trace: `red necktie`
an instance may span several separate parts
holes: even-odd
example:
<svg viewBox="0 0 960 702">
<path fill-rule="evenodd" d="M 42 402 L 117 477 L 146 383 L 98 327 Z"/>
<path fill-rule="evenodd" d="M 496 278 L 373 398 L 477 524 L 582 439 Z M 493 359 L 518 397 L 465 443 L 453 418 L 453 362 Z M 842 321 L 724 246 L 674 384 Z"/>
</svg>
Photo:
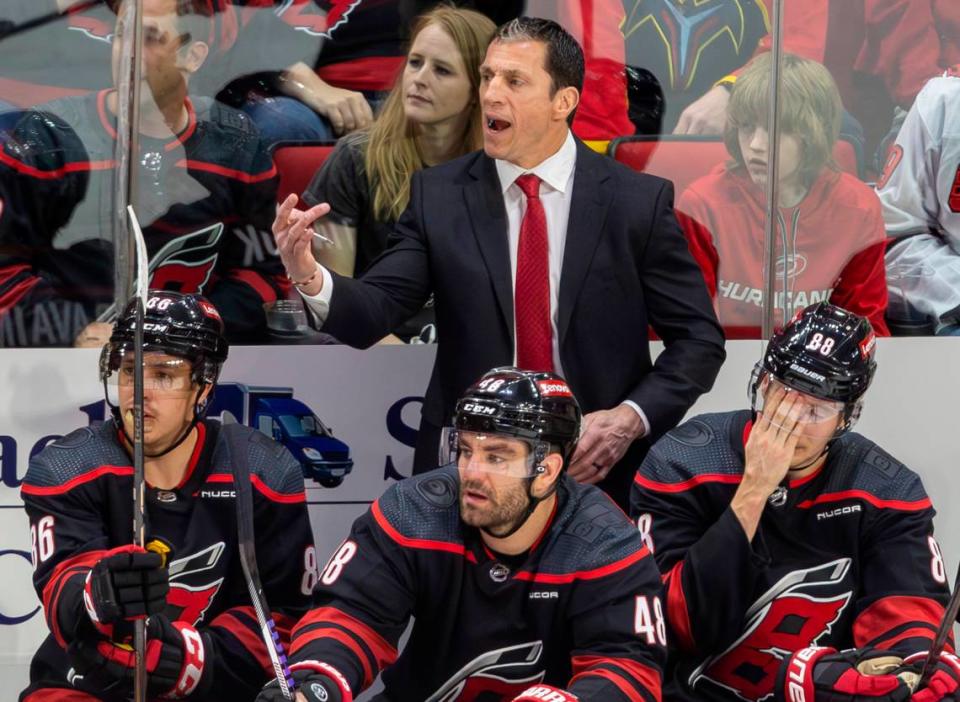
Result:
<svg viewBox="0 0 960 702">
<path fill-rule="evenodd" d="M 516 280 L 514 294 L 515 307 L 517 364 L 521 369 L 553 372 L 552 332 L 550 311 L 549 252 L 545 211 L 539 198 L 540 178 L 532 173 L 517 177 L 515 182 L 526 195 L 527 206 L 520 228 L 517 258 Z"/>
</svg>

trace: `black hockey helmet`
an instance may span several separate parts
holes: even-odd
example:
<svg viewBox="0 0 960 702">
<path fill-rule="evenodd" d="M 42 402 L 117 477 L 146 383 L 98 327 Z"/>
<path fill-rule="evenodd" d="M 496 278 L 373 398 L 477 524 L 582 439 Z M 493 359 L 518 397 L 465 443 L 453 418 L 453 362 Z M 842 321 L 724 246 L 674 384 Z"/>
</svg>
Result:
<svg viewBox="0 0 960 702">
<path fill-rule="evenodd" d="M 749 389 L 752 406 L 757 406 L 759 384 L 765 375 L 771 376 L 788 387 L 821 399 L 844 404 L 845 408 L 842 429 L 848 429 L 859 416 L 862 399 L 872 380 L 876 369 L 875 353 L 876 337 L 868 320 L 827 302 L 822 302 L 801 310 L 791 322 L 772 336 L 762 359 L 755 368 Z"/>
<path fill-rule="evenodd" d="M 159 352 L 182 358 L 190 362 L 193 370 L 193 380 L 198 384 L 215 384 L 228 353 L 228 344 L 224 334 L 224 324 L 215 306 L 200 295 L 158 290 L 150 290 L 145 308 L 143 331 L 144 351 Z M 118 369 L 123 354 L 133 351 L 136 322 L 135 301 L 131 301 L 116 321 L 108 344 L 104 347 L 100 364 L 101 380 Z"/>
<path fill-rule="evenodd" d="M 549 372 L 523 370 L 515 367 L 498 367 L 487 372 L 478 381 L 468 388 L 457 404 L 453 420 L 453 429 L 488 434 L 502 434 L 533 442 L 558 446 L 565 462 L 572 454 L 580 434 L 581 410 L 566 381 L 561 377 Z"/>
</svg>

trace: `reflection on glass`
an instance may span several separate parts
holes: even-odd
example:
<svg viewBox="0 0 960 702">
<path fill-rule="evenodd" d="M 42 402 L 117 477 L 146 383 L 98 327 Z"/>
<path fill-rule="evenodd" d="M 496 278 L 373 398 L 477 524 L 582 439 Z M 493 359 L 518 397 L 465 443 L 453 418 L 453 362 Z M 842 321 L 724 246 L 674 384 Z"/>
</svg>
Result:
<svg viewBox="0 0 960 702">
<path fill-rule="evenodd" d="M 781 86 L 781 137 L 779 145 L 779 197 L 772 245 L 776 259 L 775 304 L 782 319 L 789 319 L 798 309 L 825 299 L 869 318 L 879 333 L 887 333 L 883 315 L 887 301 L 883 262 L 884 234 L 879 203 L 873 191 L 851 174 L 839 171 L 832 157 L 840 126 L 842 106 L 834 81 L 821 64 L 789 55 L 784 57 Z M 757 336 L 761 325 L 766 267 L 764 255 L 767 168 L 771 147 L 766 126 L 770 83 L 771 55 L 765 53 L 749 64 L 732 90 L 724 141 L 732 161 L 693 183 L 679 198 L 678 207 L 692 249 L 713 291 L 721 323 L 738 335 Z"/>
</svg>

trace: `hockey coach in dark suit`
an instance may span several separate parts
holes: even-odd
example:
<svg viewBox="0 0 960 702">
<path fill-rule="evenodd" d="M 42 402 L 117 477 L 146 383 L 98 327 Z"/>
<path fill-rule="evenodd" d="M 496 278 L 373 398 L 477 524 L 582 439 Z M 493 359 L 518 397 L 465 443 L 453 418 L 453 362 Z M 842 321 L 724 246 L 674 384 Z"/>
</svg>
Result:
<svg viewBox="0 0 960 702">
<path fill-rule="evenodd" d="M 461 392 L 490 367 L 514 364 L 526 369 L 554 371 L 566 378 L 585 410 L 584 432 L 569 470 L 576 480 L 600 484 L 620 505 L 626 505 L 630 481 L 650 441 L 674 427 L 699 395 L 709 390 L 725 357 L 723 336 L 701 276 L 673 214 L 672 183 L 636 172 L 592 151 L 573 136 L 569 129 L 583 83 L 584 63 L 581 46 L 554 21 L 523 17 L 500 27 L 491 42 L 481 69 L 479 100 L 483 115 L 483 150 L 414 174 L 409 203 L 395 229 L 388 249 L 358 280 L 339 276 L 319 266 L 311 254 L 312 224 L 329 211 L 325 203 L 304 211 L 295 208 L 297 197 L 289 195 L 278 211 L 273 231 L 287 271 L 322 330 L 355 347 L 368 347 L 434 296 L 439 339 L 436 362 L 425 399 L 414 469 L 417 473 L 435 467 L 439 437 Z M 650 326 L 667 346 L 653 364 L 647 340 Z M 417 97 L 429 99 L 428 81 L 418 87 Z M 451 128 L 441 121 L 426 128 Z"/>
</svg>

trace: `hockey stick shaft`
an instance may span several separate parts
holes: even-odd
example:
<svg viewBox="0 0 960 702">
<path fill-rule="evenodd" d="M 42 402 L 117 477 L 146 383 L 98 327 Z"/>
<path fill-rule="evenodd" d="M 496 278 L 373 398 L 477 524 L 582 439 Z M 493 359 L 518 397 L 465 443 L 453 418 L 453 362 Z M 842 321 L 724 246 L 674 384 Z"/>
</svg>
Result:
<svg viewBox="0 0 960 702">
<path fill-rule="evenodd" d="M 253 502 L 246 442 L 237 441 L 233 436 L 228 442 L 234 475 L 235 485 L 239 551 L 241 566 L 263 639 L 280 689 L 284 699 L 292 700 L 295 684 L 287 663 L 287 658 L 268 603 L 264 594 L 256 557 L 253 515 Z"/>
<path fill-rule="evenodd" d="M 922 667 L 917 689 L 923 689 L 928 683 L 935 669 L 960 610 L 960 567 L 958 567 L 957 575 L 955 579 L 953 591 L 946 608 L 943 619 L 938 630 L 935 638 Z"/>
<path fill-rule="evenodd" d="M 94 7 L 105 4 L 104 0 L 83 0 L 62 11 L 51 12 L 28 20 L 9 28 L 1 37 L 4 39 L 20 34 L 67 17 L 72 14 L 83 12 Z"/>
</svg>

